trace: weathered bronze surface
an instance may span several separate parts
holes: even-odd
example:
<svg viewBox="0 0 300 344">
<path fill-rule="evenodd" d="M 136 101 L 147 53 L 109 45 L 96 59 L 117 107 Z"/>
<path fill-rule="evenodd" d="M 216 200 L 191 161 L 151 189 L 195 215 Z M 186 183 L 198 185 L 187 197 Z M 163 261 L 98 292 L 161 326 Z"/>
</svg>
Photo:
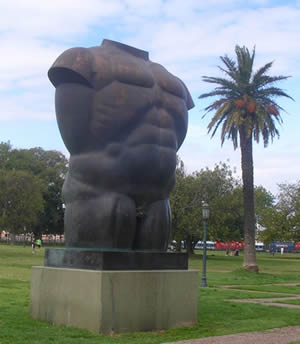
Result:
<svg viewBox="0 0 300 344">
<path fill-rule="evenodd" d="M 60 55 L 48 72 L 49 78 L 56 89 L 55 103 L 58 125 L 65 144 L 70 153 L 69 171 L 63 189 L 63 196 L 66 207 L 65 214 L 65 239 L 67 247 L 77 247 L 120 250 L 147 250 L 166 251 L 171 225 L 169 195 L 175 182 L 176 153 L 185 138 L 188 120 L 188 110 L 194 106 L 191 96 L 182 81 L 170 73 L 162 66 L 149 60 L 147 52 L 114 41 L 104 40 L 101 46 L 86 48 L 72 48 Z"/>
</svg>

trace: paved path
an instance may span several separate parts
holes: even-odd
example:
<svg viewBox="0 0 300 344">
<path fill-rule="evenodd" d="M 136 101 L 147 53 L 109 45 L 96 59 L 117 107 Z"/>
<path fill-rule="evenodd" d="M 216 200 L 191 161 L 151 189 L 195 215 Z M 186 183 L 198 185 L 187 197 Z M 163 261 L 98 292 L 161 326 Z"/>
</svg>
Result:
<svg viewBox="0 0 300 344">
<path fill-rule="evenodd" d="M 250 332 L 230 335 L 204 338 L 167 343 L 165 344 L 288 344 L 295 341 L 300 340 L 300 326 L 289 326 L 291 327 L 278 328 L 260 332 Z M 273 306 L 291 308 L 300 308 L 300 305 L 296 305 L 280 303 L 277 301 L 295 300 L 300 299 L 299 293 L 281 293 L 240 289 L 238 285 L 231 285 L 227 286 L 220 286 L 220 288 L 243 291 L 247 292 L 279 294 L 283 297 L 274 298 L 242 299 L 231 299 L 225 301 L 236 302 L 253 303 L 262 304 L 266 306 Z M 269 284 L 267 285 L 294 286 L 299 286 L 299 283 L 283 283 L 279 284 Z"/>
<path fill-rule="evenodd" d="M 292 326 L 288 327 L 260 332 L 250 332 L 231 335 L 212 337 L 206 337 L 206 338 L 190 340 L 167 343 L 165 344 L 288 344 L 292 342 L 300 339 L 300 326 Z"/>
</svg>

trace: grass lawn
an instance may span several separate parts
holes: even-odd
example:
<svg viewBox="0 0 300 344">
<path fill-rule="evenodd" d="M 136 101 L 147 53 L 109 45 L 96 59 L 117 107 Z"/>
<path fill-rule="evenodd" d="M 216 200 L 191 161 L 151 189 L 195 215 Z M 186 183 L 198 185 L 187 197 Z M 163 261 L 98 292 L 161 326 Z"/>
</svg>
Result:
<svg viewBox="0 0 300 344">
<path fill-rule="evenodd" d="M 48 343 L 70 344 L 77 343 L 95 344 L 126 343 L 131 344 L 164 343 L 179 340 L 208 336 L 229 334 L 247 331 L 255 331 L 292 325 L 300 325 L 300 309 L 284 309 L 277 307 L 269 307 L 258 304 L 250 304 L 230 302 L 225 300 L 240 298 L 254 298 L 267 297 L 262 291 L 268 292 L 268 297 L 279 297 L 271 292 L 294 293 L 300 294 L 300 286 L 277 286 L 271 284 L 300 282 L 300 255 L 294 254 L 277 255 L 273 256 L 263 253 L 258 253 L 259 274 L 243 271 L 242 266 L 243 257 L 226 257 L 224 252 L 208 251 L 207 277 L 209 288 L 199 288 L 198 309 L 199 309 L 198 322 L 195 326 L 164 331 L 127 334 L 108 337 L 98 334 L 91 333 L 85 330 L 53 326 L 45 322 L 30 319 L 29 312 L 29 296 L 31 272 L 31 265 L 43 265 L 44 248 L 32 255 L 30 247 L 0 245 L 0 344 Z M 198 251 L 195 256 L 190 258 L 190 268 L 201 270 L 202 264 L 201 256 Z M 243 285 L 240 290 L 223 289 L 219 287 L 225 285 Z M 199 285 L 201 278 L 201 274 L 199 274 Z"/>
</svg>

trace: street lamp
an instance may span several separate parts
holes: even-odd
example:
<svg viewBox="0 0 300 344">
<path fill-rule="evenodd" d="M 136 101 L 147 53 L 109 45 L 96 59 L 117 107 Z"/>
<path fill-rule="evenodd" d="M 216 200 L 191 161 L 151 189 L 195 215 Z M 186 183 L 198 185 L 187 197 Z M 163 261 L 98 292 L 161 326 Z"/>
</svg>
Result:
<svg viewBox="0 0 300 344">
<path fill-rule="evenodd" d="M 206 274 L 206 268 L 207 248 L 206 246 L 207 242 L 207 221 L 209 218 L 210 212 L 208 203 L 204 202 L 203 201 L 202 207 L 202 211 L 203 229 L 203 262 L 202 277 L 202 281 L 200 287 L 208 287 L 207 283 Z"/>
</svg>

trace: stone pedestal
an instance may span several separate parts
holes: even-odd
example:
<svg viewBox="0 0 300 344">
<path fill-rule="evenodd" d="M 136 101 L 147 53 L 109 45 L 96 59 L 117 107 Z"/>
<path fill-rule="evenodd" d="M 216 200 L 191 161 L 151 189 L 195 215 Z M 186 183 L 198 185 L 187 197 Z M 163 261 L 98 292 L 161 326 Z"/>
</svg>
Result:
<svg viewBox="0 0 300 344">
<path fill-rule="evenodd" d="M 83 328 L 100 333 L 109 334 L 127 332 L 168 329 L 174 327 L 193 325 L 197 320 L 198 288 L 198 271 L 192 270 L 166 270 L 144 271 L 102 271 L 44 267 L 38 266 L 32 268 L 31 297 L 31 316 L 37 319 L 44 320 L 55 324 Z"/>
<path fill-rule="evenodd" d="M 150 251 L 137 251 L 129 250 L 125 251 L 117 250 L 113 251 L 109 250 L 80 248 L 66 248 L 62 249 L 50 248 L 46 248 L 45 255 L 44 265 L 49 267 L 68 268 L 95 270 L 162 270 L 179 270 L 188 269 L 188 256 L 184 253 L 178 253 Z"/>
</svg>

